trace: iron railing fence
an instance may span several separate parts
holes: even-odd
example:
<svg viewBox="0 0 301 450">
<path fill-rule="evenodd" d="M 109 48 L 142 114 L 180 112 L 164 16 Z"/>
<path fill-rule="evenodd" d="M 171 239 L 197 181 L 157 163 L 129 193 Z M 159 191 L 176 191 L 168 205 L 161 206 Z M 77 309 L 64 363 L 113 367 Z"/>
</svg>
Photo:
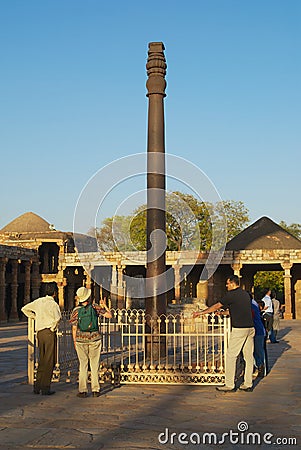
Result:
<svg viewBox="0 0 301 450">
<path fill-rule="evenodd" d="M 112 319 L 101 318 L 100 327 L 102 338 L 102 349 L 100 369 L 100 382 L 108 381 L 115 384 L 133 383 L 204 384 L 224 384 L 225 362 L 224 356 L 227 348 L 230 329 L 229 318 L 212 314 L 203 316 L 196 319 L 192 318 L 191 313 L 169 314 L 154 318 L 146 315 L 144 310 L 132 310 L 118 309 L 112 311 Z M 53 381 L 68 381 L 77 380 L 78 372 L 78 361 L 72 340 L 71 327 L 69 323 L 70 311 L 64 311 L 57 335 L 56 363 L 53 374 Z M 29 383 L 33 384 L 38 361 L 38 356 L 36 336 L 34 328 L 34 320 L 29 319 L 28 334 L 28 373 Z"/>
</svg>

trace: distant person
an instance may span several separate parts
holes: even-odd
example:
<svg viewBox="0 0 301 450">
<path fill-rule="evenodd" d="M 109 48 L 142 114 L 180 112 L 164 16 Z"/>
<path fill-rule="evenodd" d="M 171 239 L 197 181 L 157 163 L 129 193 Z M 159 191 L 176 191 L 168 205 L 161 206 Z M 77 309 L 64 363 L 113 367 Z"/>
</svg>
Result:
<svg viewBox="0 0 301 450">
<path fill-rule="evenodd" d="M 264 345 L 265 363 L 265 375 L 267 374 L 269 370 L 268 365 L 268 358 L 266 342 L 267 342 L 267 333 L 264 319 L 263 315 L 265 306 L 265 304 L 262 300 L 258 300 L 257 302 L 260 312 L 262 322 L 265 329 Z"/>
<path fill-rule="evenodd" d="M 100 397 L 99 372 L 99 368 L 101 349 L 101 334 L 99 329 L 98 318 L 101 315 L 110 319 L 112 315 L 104 300 L 101 300 L 99 305 L 91 303 L 91 289 L 84 287 L 80 287 L 76 293 L 76 297 L 78 304 L 72 312 L 70 320 L 72 327 L 72 335 L 79 362 L 79 388 L 78 397 L 83 398 L 88 397 L 88 369 L 89 363 L 91 370 L 91 388 L 93 397 Z"/>
<path fill-rule="evenodd" d="M 281 302 L 280 304 L 280 308 L 279 315 L 280 319 L 284 319 L 285 307 L 285 303 Z"/>
<path fill-rule="evenodd" d="M 276 298 L 276 293 L 273 289 L 271 292 L 271 296 L 273 307 L 273 330 L 275 338 L 276 341 L 277 339 L 277 335 L 280 329 L 280 319 L 282 315 L 281 312 L 281 304 L 279 300 L 277 299 Z"/>
<path fill-rule="evenodd" d="M 254 357 L 255 363 L 257 370 L 257 377 L 264 377 L 266 373 L 267 368 L 265 366 L 266 354 L 265 350 L 266 332 L 265 327 L 261 316 L 261 312 L 259 306 L 250 293 L 252 313 L 255 331 L 254 342 Z"/>
<path fill-rule="evenodd" d="M 56 294 L 56 283 L 48 283 L 46 286 L 46 297 L 41 297 L 23 306 L 21 310 L 26 316 L 35 320 L 35 328 L 37 332 L 37 336 L 39 352 L 39 359 L 36 380 L 34 384 L 34 394 L 51 395 L 56 392 L 50 390 L 50 387 L 55 360 L 57 338 L 56 331 L 58 324 L 61 318 L 61 314 L 59 306 L 55 300 Z"/>
<path fill-rule="evenodd" d="M 276 343 L 278 342 L 275 337 L 274 335 L 273 324 L 273 306 L 271 296 L 271 292 L 270 288 L 265 288 L 263 294 L 264 292 L 264 298 L 263 296 L 262 300 L 265 304 L 265 306 L 263 312 L 263 317 L 265 324 L 266 330 L 271 343 Z"/>
<path fill-rule="evenodd" d="M 230 333 L 230 337 L 228 347 L 226 354 L 226 362 L 225 385 L 215 389 L 225 392 L 235 392 L 235 379 L 236 363 L 238 355 L 242 350 L 245 363 L 244 382 L 238 389 L 249 392 L 253 389 L 252 384 L 254 337 L 255 333 L 252 315 L 250 296 L 246 291 L 239 287 L 239 278 L 235 274 L 226 279 L 226 287 L 228 291 L 221 301 L 209 307 L 204 310 L 193 313 L 193 317 L 198 317 L 201 315 L 217 311 L 219 309 L 229 309 L 232 329 Z"/>
</svg>

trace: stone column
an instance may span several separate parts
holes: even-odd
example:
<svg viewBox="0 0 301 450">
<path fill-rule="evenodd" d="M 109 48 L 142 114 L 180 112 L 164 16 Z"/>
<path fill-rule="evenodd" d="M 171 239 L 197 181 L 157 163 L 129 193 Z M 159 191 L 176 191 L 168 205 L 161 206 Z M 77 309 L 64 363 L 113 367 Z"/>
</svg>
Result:
<svg viewBox="0 0 301 450">
<path fill-rule="evenodd" d="M 117 285 L 117 267 L 118 266 L 114 265 L 113 264 L 112 269 L 111 282 L 111 286 L 116 287 Z"/>
<path fill-rule="evenodd" d="M 49 274 L 49 251 L 48 247 L 44 245 L 43 248 L 44 252 L 43 253 L 43 273 L 47 274 L 48 272 Z"/>
<path fill-rule="evenodd" d="M 26 261 L 24 262 L 25 270 L 25 276 L 24 295 L 24 304 L 26 304 L 30 302 L 31 284 L 31 266 L 32 262 L 30 261 Z"/>
<path fill-rule="evenodd" d="M 207 301 L 209 307 L 210 306 L 215 303 L 216 303 L 216 300 L 214 296 L 214 275 L 213 275 L 208 279 L 207 283 L 208 291 L 208 297 Z"/>
<path fill-rule="evenodd" d="M 59 305 L 61 310 L 64 310 L 65 306 L 64 295 L 64 289 L 67 284 L 67 282 L 66 278 L 63 278 L 63 281 L 61 281 L 57 282 L 58 292 L 58 299 Z"/>
<path fill-rule="evenodd" d="M 32 292 L 32 299 L 34 300 L 38 298 L 40 294 L 41 277 L 39 271 L 39 267 L 40 263 L 38 262 L 33 262 L 32 267 L 32 276 L 31 280 Z"/>
<path fill-rule="evenodd" d="M 59 245 L 59 256 L 58 254 L 59 258 L 58 263 L 59 266 L 63 264 L 65 259 L 64 257 L 65 253 L 65 243 L 61 243 L 57 245 Z"/>
<path fill-rule="evenodd" d="M 85 287 L 88 289 L 91 289 L 92 283 L 92 281 L 90 273 L 86 272 L 85 273 L 86 279 L 85 283 Z"/>
<path fill-rule="evenodd" d="M 94 282 L 94 299 L 95 303 L 99 304 L 100 296 L 100 285 L 96 282 Z"/>
<path fill-rule="evenodd" d="M 179 304 L 181 300 L 181 285 L 180 270 L 182 266 L 183 265 L 177 264 L 172 265 L 174 272 L 174 280 L 175 298 L 176 304 Z"/>
<path fill-rule="evenodd" d="M 284 319 L 291 319 L 293 318 L 292 313 L 292 297 L 291 292 L 292 294 L 291 283 L 291 274 L 290 270 L 292 266 L 292 263 L 288 262 L 282 262 L 281 265 L 284 271 L 284 290 L 285 306 Z"/>
<path fill-rule="evenodd" d="M 115 265 L 112 266 L 111 284 L 110 288 L 111 296 L 111 303 L 113 308 L 117 308 L 117 292 L 118 288 L 117 285 L 117 266 Z"/>
<path fill-rule="evenodd" d="M 197 284 L 197 298 L 200 299 L 205 300 L 205 303 L 208 299 L 208 280 L 200 280 Z"/>
<path fill-rule="evenodd" d="M 13 320 L 17 320 L 18 318 L 17 304 L 18 284 L 18 267 L 19 265 L 18 260 L 11 260 L 12 273 L 11 290 L 11 294 L 12 306 L 10 315 L 10 319 Z"/>
<path fill-rule="evenodd" d="M 301 279 L 297 279 L 295 283 L 294 289 L 295 311 L 295 319 L 301 319 Z"/>
<path fill-rule="evenodd" d="M 121 309 L 125 307 L 125 283 L 123 279 L 123 270 L 124 270 L 126 266 L 124 265 L 118 265 L 117 268 L 118 277 L 117 280 L 117 307 Z"/>
<path fill-rule="evenodd" d="M 234 275 L 239 276 L 237 277 L 241 278 L 240 271 L 242 268 L 242 264 L 240 263 L 234 262 L 236 263 L 231 264 L 231 267 L 234 273 Z"/>
<path fill-rule="evenodd" d="M 67 289 L 68 293 L 67 302 L 67 309 L 70 310 L 74 308 L 75 304 L 75 287 L 74 283 L 69 281 L 68 284 Z"/>
<path fill-rule="evenodd" d="M 6 288 L 6 275 L 5 277 L 6 271 L 6 265 L 8 260 L 6 257 L 2 257 L 1 259 L 0 257 L 0 321 L 3 321 L 7 319 L 5 309 Z"/>
<path fill-rule="evenodd" d="M 240 287 L 244 289 L 248 289 L 247 288 L 244 278 L 243 280 L 240 272 L 243 266 L 244 265 L 239 262 L 233 262 L 235 263 L 231 264 L 231 268 L 233 269 L 234 275 L 238 276 L 240 281 Z"/>
<path fill-rule="evenodd" d="M 103 298 L 103 288 L 102 284 L 99 284 L 99 299 L 102 300 Z"/>
</svg>

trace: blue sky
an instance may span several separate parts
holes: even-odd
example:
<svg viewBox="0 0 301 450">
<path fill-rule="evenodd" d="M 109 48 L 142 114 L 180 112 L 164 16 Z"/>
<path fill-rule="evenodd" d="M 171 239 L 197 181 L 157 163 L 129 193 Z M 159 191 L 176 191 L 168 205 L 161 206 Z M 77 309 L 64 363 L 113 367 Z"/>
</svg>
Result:
<svg viewBox="0 0 301 450">
<path fill-rule="evenodd" d="M 62 230 L 72 230 L 74 210 L 81 191 L 90 178 L 105 165 L 128 155 L 146 152 L 147 107 L 145 66 L 149 41 L 164 41 L 167 64 L 167 96 L 165 100 L 166 152 L 186 159 L 206 173 L 223 199 L 242 200 L 249 210 L 251 222 L 265 215 L 276 221 L 301 222 L 300 196 L 301 188 L 300 166 L 301 160 L 300 118 L 301 114 L 301 1 L 245 0 L 152 1 L 51 0 L 2 0 L 0 7 L 1 104 L 0 109 L 1 185 L 0 194 L 0 228 L 26 211 L 34 211 Z M 137 189 L 146 187 L 144 176 L 137 181 Z M 114 214 L 108 204 L 103 216 Z M 120 202 L 124 201 L 121 188 L 116 194 Z"/>
</svg>

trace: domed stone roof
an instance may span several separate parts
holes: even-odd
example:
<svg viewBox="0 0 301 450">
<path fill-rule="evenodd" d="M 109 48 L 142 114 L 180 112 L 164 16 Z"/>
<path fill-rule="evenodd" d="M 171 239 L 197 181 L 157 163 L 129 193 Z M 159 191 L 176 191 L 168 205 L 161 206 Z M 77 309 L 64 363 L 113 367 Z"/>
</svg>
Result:
<svg viewBox="0 0 301 450">
<path fill-rule="evenodd" d="M 12 232 L 21 233 L 26 233 L 31 232 L 29 233 L 40 232 L 50 232 L 54 228 L 45 220 L 36 214 L 32 212 L 27 212 L 18 217 L 12 221 L 3 228 L 2 227 L 1 233 L 14 233 Z"/>
</svg>

